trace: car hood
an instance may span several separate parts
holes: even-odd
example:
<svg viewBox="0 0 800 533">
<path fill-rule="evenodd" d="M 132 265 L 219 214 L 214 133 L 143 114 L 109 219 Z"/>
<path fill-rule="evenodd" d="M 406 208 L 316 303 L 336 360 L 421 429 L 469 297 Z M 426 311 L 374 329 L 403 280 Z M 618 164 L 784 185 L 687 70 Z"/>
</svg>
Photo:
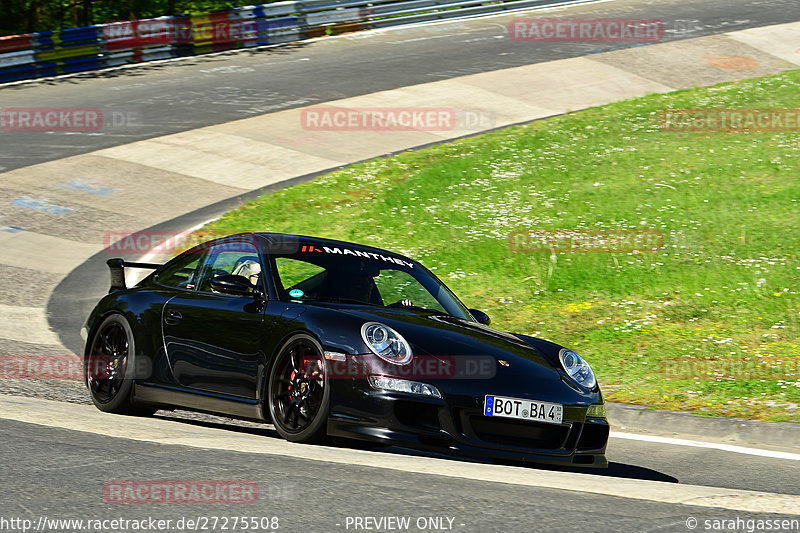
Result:
<svg viewBox="0 0 800 533">
<path fill-rule="evenodd" d="M 492 358 L 497 366 L 497 373 L 523 373 L 529 378 L 534 377 L 540 380 L 561 381 L 562 376 L 557 365 L 557 351 L 560 347 L 552 345 L 556 351 L 555 358 L 545 350 L 537 349 L 528 342 L 517 336 L 496 330 L 481 324 L 447 315 L 412 310 L 362 307 L 354 309 L 337 309 L 357 320 L 358 325 L 365 322 L 374 321 L 382 323 L 396 330 L 409 342 L 415 356 L 466 358 Z"/>
<path fill-rule="evenodd" d="M 325 303 L 306 307 L 307 311 L 303 316 L 306 325 L 313 323 L 315 330 L 327 349 L 375 358 L 359 334 L 364 323 L 374 321 L 387 325 L 402 335 L 409 343 L 415 356 L 411 364 L 404 367 L 390 365 L 390 374 L 409 377 L 404 371 L 423 361 L 434 359 L 447 361 L 462 369 L 480 368 L 478 372 L 433 377 L 428 373 L 417 379 L 433 383 L 451 397 L 458 397 L 473 402 L 487 394 L 561 402 L 565 404 L 588 404 L 601 400 L 599 389 L 587 390 L 574 383 L 561 368 L 558 356 L 561 346 L 541 339 L 501 332 L 475 322 L 429 311 Z M 489 372 L 483 372 L 486 368 L 485 363 L 490 363 Z"/>
</svg>

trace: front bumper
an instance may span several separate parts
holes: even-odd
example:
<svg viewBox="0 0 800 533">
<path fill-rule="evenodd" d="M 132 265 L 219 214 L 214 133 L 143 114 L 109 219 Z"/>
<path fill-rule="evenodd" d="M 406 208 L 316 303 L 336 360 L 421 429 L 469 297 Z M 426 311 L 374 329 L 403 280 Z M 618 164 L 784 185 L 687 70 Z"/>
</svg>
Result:
<svg viewBox="0 0 800 533">
<path fill-rule="evenodd" d="M 328 431 L 329 435 L 442 452 L 456 452 L 472 456 L 538 463 L 584 466 L 603 468 L 608 464 L 605 453 L 609 432 L 609 424 L 605 418 L 587 418 L 588 405 L 565 404 L 563 423 L 553 424 L 484 416 L 482 396 L 462 394 L 457 395 L 444 393 L 442 399 L 377 390 L 370 387 L 366 380 L 346 380 L 333 383 Z"/>
</svg>

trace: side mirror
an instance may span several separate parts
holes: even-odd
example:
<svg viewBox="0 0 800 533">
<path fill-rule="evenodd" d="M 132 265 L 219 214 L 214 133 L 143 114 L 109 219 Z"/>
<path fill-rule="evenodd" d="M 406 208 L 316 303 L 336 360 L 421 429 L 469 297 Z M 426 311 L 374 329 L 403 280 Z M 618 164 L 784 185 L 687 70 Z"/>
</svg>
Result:
<svg viewBox="0 0 800 533">
<path fill-rule="evenodd" d="M 220 275 L 213 278 L 210 285 L 213 290 L 220 293 L 225 294 L 241 296 L 256 296 L 258 292 L 250 282 L 248 278 L 238 275 L 226 274 L 228 275 Z"/>
<path fill-rule="evenodd" d="M 475 320 L 484 325 L 490 325 L 491 321 L 490 317 L 482 311 L 475 309 L 468 309 L 468 310 Z"/>
</svg>

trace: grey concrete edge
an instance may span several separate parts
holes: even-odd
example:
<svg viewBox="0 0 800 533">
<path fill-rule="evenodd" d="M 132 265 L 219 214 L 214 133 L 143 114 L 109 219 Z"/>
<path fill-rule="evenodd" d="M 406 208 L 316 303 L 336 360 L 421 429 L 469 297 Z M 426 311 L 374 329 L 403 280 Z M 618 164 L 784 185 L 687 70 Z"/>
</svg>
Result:
<svg viewBox="0 0 800 533">
<path fill-rule="evenodd" d="M 702 440 L 712 440 L 736 445 L 757 447 L 770 446 L 785 448 L 800 449 L 800 423 L 766 422 L 743 418 L 731 417 L 702 416 L 690 412 L 658 410 L 645 406 L 607 402 L 607 412 L 609 421 L 612 425 L 612 431 L 616 431 L 657 434 L 661 436 L 673 436 L 679 438 L 696 438 Z"/>
</svg>

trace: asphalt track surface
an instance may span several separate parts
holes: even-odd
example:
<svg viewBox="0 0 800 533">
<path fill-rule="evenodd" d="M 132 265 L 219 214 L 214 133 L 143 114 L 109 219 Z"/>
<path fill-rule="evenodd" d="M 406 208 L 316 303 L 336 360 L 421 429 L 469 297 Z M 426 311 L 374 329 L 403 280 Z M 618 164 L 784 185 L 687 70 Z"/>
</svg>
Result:
<svg viewBox="0 0 800 533">
<path fill-rule="evenodd" d="M 176 521 L 182 517 L 221 516 L 278 516 L 282 532 L 353 531 L 347 524 L 347 517 L 407 516 L 413 518 L 448 517 L 454 520 L 445 530 L 469 532 L 516 531 L 688 531 L 687 520 L 698 519 L 702 531 L 704 520 L 751 520 L 798 519 L 798 516 L 750 512 L 675 504 L 569 491 L 384 469 L 358 465 L 343 465 L 298 458 L 155 444 L 4 420 L 0 422 L 0 459 L 4 465 L 3 489 L 0 501 L 3 517 L 25 517 L 36 523 L 38 517 L 92 519 L 151 517 Z M 104 486 L 117 480 L 236 480 L 258 483 L 259 500 L 251 504 L 121 505 L 107 500 Z M 729 471 L 744 466 L 728 457 L 708 458 L 711 466 L 720 461 Z M 437 531 L 443 528 L 411 527 L 407 531 Z"/>
<path fill-rule="evenodd" d="M 239 119 L 332 100 L 477 73 L 587 55 L 632 46 L 618 43 L 519 43 L 508 38 L 508 21 L 525 16 L 541 16 L 531 12 L 355 34 L 267 48 L 170 61 L 0 88 L 0 107 L 99 107 L 111 126 L 94 133 L 50 133 L 0 132 L 0 172 L 117 145 Z M 617 0 L 542 12 L 542 16 L 578 18 L 641 18 L 662 20 L 665 29 L 664 42 L 800 20 L 800 3 L 795 0 Z"/>
<path fill-rule="evenodd" d="M 344 531 L 347 516 L 446 516 L 454 518 L 454 531 L 686 531 L 689 517 L 697 518 L 703 531 L 703 519 L 769 519 L 772 515 L 674 505 L 593 494 L 385 470 L 355 465 L 344 466 L 302 459 L 146 443 L 0 419 L 0 460 L 2 464 L 0 507 L 4 518 L 16 516 L 75 518 L 222 516 L 243 515 L 278 516 L 285 531 Z M 462 75 L 606 51 L 618 46 L 568 43 L 537 44 L 515 43 L 506 38 L 506 23 L 518 14 L 327 39 L 263 50 L 232 53 L 0 88 L 1 107 L 99 107 L 108 113 L 130 113 L 136 122 L 96 134 L 0 134 L 0 172 L 119 144 L 304 105 Z M 609 480 L 624 478 L 762 491 L 800 495 L 800 461 L 768 458 L 716 450 L 614 439 L 609 448 Z M 661 18 L 670 40 L 800 20 L 800 3 L 793 1 L 619 1 L 572 8 L 558 14 L 571 17 Z M 228 505 L 119 506 L 106 503 L 102 496 L 103 484 L 112 479 L 255 479 L 266 496 L 242 513 L 242 506 Z M 271 429 L 224 425 L 225 429 L 277 439 Z M 186 425 L 214 426 L 214 422 L 185 420 Z M 324 81 L 312 87 L 306 83 L 310 79 Z M 391 449 L 380 453 L 413 453 Z M 205 213 L 193 215 L 201 223 Z"/>
</svg>

